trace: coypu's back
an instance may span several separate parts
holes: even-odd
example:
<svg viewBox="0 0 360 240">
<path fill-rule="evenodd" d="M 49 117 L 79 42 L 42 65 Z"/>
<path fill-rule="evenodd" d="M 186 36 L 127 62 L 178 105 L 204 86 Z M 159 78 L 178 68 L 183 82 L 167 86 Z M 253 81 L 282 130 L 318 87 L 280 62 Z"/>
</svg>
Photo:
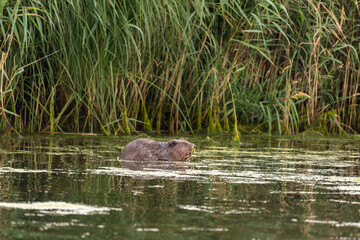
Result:
<svg viewBox="0 0 360 240">
<path fill-rule="evenodd" d="M 185 160 L 191 157 L 192 152 L 196 147 L 195 145 L 185 140 L 171 140 L 167 142 L 158 142 L 154 140 L 145 138 L 139 138 L 127 144 L 124 148 L 122 152 L 121 159 L 130 160 L 161 160 L 180 161 Z"/>
</svg>

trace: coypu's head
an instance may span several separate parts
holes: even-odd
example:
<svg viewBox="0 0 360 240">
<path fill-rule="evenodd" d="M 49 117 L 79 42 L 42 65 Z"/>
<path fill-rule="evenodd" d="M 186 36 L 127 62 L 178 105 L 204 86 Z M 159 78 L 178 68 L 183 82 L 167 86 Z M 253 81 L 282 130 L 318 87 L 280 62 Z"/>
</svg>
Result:
<svg viewBox="0 0 360 240">
<path fill-rule="evenodd" d="M 173 139 L 165 143 L 165 150 L 162 154 L 162 158 L 165 160 L 183 161 L 190 158 L 192 153 L 194 152 L 196 148 L 195 144 L 194 144 L 182 139 L 178 140 Z"/>
</svg>

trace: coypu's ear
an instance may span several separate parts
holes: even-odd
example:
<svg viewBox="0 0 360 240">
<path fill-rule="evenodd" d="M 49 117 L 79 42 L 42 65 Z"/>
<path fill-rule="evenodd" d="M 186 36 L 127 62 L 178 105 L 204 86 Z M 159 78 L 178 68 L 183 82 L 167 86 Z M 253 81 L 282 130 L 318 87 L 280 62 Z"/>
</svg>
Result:
<svg viewBox="0 0 360 240">
<path fill-rule="evenodd" d="M 169 146 L 172 147 L 176 146 L 177 144 L 176 140 L 173 139 L 169 141 Z"/>
</svg>

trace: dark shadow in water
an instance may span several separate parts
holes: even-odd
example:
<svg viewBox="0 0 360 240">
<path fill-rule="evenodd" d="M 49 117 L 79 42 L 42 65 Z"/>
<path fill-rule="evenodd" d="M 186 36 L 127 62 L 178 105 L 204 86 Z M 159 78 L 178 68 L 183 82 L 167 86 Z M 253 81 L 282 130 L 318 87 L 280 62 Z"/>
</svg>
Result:
<svg viewBox="0 0 360 240">
<path fill-rule="evenodd" d="M 124 160 L 121 162 L 122 168 L 128 169 L 134 171 L 143 171 L 160 172 L 164 173 L 169 172 L 179 172 L 184 171 L 190 168 L 190 166 L 185 164 L 184 162 L 166 161 L 159 161 L 161 160 L 154 161 Z M 143 174 L 139 174 L 139 176 L 134 176 L 133 179 L 146 180 L 152 179 L 155 177 L 149 176 L 144 176 Z"/>
<path fill-rule="evenodd" d="M 149 161 L 129 160 L 123 160 L 122 163 L 122 167 L 125 168 L 132 170 L 138 170 L 140 171 L 149 169 L 153 170 L 157 170 L 164 171 L 162 170 L 169 171 L 173 170 L 176 171 L 182 171 L 190 168 L 189 167 L 189 166 L 184 164 L 183 162 L 162 161 L 156 160 L 158 161 Z"/>
</svg>

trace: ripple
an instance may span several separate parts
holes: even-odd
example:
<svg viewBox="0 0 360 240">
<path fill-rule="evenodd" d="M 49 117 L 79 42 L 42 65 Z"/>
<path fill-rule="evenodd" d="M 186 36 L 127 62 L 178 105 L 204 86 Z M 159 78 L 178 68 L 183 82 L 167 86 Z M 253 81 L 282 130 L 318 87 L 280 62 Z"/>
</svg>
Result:
<svg viewBox="0 0 360 240">
<path fill-rule="evenodd" d="M 22 209 L 23 210 L 37 210 L 40 214 L 61 215 L 82 215 L 103 214 L 107 214 L 111 211 L 121 211 L 121 208 L 117 208 L 101 207 L 70 203 L 64 202 L 48 201 L 50 202 L 44 202 L 22 203 L 0 202 L 0 208 Z"/>
</svg>

